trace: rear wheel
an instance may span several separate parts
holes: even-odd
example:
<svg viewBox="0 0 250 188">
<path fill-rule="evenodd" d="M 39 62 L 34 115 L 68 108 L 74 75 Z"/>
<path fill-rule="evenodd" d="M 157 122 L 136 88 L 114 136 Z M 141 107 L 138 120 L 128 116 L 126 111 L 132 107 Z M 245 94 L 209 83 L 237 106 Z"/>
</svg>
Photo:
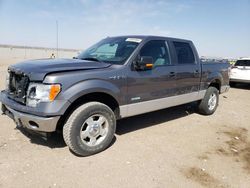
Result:
<svg viewBox="0 0 250 188">
<path fill-rule="evenodd" d="M 205 115 L 209 115 L 213 114 L 216 110 L 219 102 L 219 92 L 217 88 L 213 87 L 209 87 L 206 92 L 205 96 L 204 97 L 200 103 L 198 107 L 198 109 L 200 113 Z"/>
<path fill-rule="evenodd" d="M 109 146 L 113 139 L 116 128 L 116 121 L 115 116 L 112 110 L 107 106 L 101 103 L 97 102 L 89 102 L 79 107 L 71 114 L 63 128 L 63 136 L 66 143 L 71 150 L 75 153 L 82 156 L 86 156 L 94 154 L 100 152 L 104 150 Z"/>
</svg>

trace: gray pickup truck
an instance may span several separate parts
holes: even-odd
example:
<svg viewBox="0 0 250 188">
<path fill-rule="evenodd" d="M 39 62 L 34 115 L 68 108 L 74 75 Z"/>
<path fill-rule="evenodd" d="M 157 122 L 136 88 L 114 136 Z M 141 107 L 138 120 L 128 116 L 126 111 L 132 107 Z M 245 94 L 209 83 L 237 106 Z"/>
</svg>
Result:
<svg viewBox="0 0 250 188">
<path fill-rule="evenodd" d="M 223 63 L 202 63 L 192 42 L 188 40 L 164 37 L 150 36 L 121 36 L 119 37 L 108 37 L 95 44 L 72 59 L 45 59 L 28 61 L 13 65 L 8 68 L 6 90 L 1 91 L 0 99 L 2 103 L 2 112 L 14 120 L 17 126 L 39 132 L 47 132 L 62 131 L 64 139 L 70 150 L 79 155 L 85 156 L 94 154 L 104 150 L 110 145 L 116 130 L 116 120 L 191 102 L 198 101 L 198 111 L 202 114 L 209 115 L 214 113 L 218 105 L 219 94 L 229 90 L 229 64 Z"/>
</svg>

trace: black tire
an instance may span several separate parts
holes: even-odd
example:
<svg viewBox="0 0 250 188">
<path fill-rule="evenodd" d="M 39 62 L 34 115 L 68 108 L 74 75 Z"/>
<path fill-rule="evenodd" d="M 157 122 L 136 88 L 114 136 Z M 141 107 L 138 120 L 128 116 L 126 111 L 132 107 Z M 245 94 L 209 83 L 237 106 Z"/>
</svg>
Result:
<svg viewBox="0 0 250 188">
<path fill-rule="evenodd" d="M 218 106 L 219 102 L 219 92 L 217 88 L 213 87 L 209 87 L 206 92 L 205 96 L 204 97 L 200 102 L 198 106 L 198 109 L 199 113 L 203 114 L 204 115 L 209 115 L 213 114 L 216 110 Z M 209 101 L 211 96 L 214 96 L 216 99 L 215 105 L 209 105 Z"/>
<path fill-rule="evenodd" d="M 114 114 L 112 110 L 107 106 L 101 103 L 97 102 L 90 102 L 85 104 L 84 104 L 72 112 L 63 128 L 63 137 L 66 144 L 67 144 L 71 151 L 81 156 L 87 156 L 95 154 L 104 150 L 110 145 L 114 136 L 116 128 L 116 119 Z M 105 126 L 107 126 L 107 130 L 105 133 L 105 137 L 99 136 L 95 139 L 97 140 L 101 138 L 104 139 L 98 144 L 93 146 L 87 145 L 89 144 L 87 138 L 83 140 L 81 134 L 86 123 L 87 129 L 83 132 L 88 132 L 88 134 L 95 132 L 92 126 L 92 131 L 87 131 L 89 126 L 86 121 L 93 117 L 92 123 L 96 115 L 97 116 L 104 117 L 105 121 Z M 93 137 L 89 137 L 89 140 L 91 140 Z M 93 126 L 95 126 L 95 122 L 94 124 Z"/>
</svg>

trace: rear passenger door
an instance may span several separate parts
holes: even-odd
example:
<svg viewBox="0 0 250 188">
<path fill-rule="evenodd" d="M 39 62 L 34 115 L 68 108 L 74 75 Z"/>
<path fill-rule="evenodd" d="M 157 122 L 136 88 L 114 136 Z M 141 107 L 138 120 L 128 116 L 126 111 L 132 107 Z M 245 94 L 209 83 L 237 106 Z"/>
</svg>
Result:
<svg viewBox="0 0 250 188">
<path fill-rule="evenodd" d="M 171 42 L 172 48 L 171 47 L 173 55 L 174 54 L 176 66 L 176 86 L 177 84 L 176 90 L 176 94 L 178 95 L 191 93 L 198 92 L 200 87 L 200 81 L 201 69 L 199 61 L 197 57 L 196 56 L 196 51 L 192 43 L 190 42 L 177 41 L 173 41 Z"/>
</svg>

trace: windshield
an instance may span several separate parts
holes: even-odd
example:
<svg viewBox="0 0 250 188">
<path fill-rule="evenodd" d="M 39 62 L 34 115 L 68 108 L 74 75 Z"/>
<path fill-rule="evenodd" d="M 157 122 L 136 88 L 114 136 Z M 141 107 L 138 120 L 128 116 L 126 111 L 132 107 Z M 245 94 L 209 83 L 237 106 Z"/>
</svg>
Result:
<svg viewBox="0 0 250 188">
<path fill-rule="evenodd" d="M 235 66 L 250 66 L 250 60 L 238 60 L 235 64 Z"/>
<path fill-rule="evenodd" d="M 125 62 L 135 49 L 142 40 L 137 38 L 116 37 L 114 38 L 107 38 L 102 40 L 96 44 L 87 49 L 81 53 L 80 52 L 79 56 L 76 58 L 103 62 L 114 64 L 124 64 Z"/>
</svg>

